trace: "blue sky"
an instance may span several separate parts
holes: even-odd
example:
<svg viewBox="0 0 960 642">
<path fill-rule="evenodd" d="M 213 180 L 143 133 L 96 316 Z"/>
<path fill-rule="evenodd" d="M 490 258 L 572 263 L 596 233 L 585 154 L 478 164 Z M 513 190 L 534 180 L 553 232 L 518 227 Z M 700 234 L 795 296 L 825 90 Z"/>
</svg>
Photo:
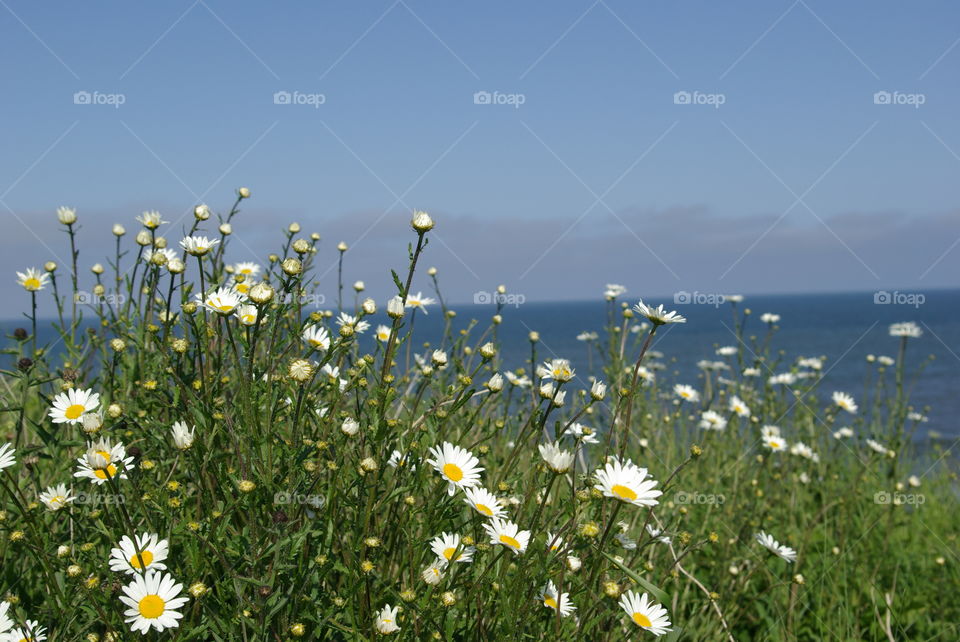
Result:
<svg viewBox="0 0 960 642">
<path fill-rule="evenodd" d="M 624 282 L 635 294 L 665 295 L 679 290 L 777 292 L 953 287 L 960 262 L 960 215 L 955 188 L 960 167 L 958 6 L 952 2 L 656 2 L 446 3 L 421 1 L 264 3 L 197 2 L 58 4 L 7 0 L 0 4 L 4 153 L 0 157 L 0 214 L 7 224 L 0 244 L 7 273 L 68 253 L 53 214 L 59 204 L 75 206 L 83 222 L 81 265 L 87 267 L 108 251 L 114 221 L 135 229 L 134 215 L 157 208 L 173 223 L 166 236 L 176 242 L 188 211 L 200 200 L 225 209 L 236 186 L 249 185 L 254 194 L 239 219 L 231 254 L 238 260 L 261 257 L 276 247 L 279 231 L 292 219 L 329 240 L 322 271 L 334 262 L 336 241 L 349 242 L 348 274 L 386 295 L 390 268 L 403 265 L 410 207 L 428 209 L 438 221 L 437 236 L 425 261 L 438 267 L 455 302 L 502 282 L 530 299 L 579 299 L 596 296 L 606 281 Z M 475 104 L 475 92 L 490 92 L 508 104 Z M 75 104 L 75 92 L 88 92 L 92 101 L 123 104 Z M 279 91 L 307 104 L 275 104 Z M 676 104 L 677 91 L 706 104 Z M 875 92 L 889 92 L 892 104 L 875 104 Z M 5 295 L 17 289 L 9 277 L 0 286 Z"/>
</svg>

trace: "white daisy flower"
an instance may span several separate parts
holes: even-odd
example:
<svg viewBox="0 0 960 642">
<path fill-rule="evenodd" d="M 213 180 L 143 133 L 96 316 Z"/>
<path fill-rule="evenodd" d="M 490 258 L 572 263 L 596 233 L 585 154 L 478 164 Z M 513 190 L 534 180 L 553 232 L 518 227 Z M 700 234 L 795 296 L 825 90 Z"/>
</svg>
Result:
<svg viewBox="0 0 960 642">
<path fill-rule="evenodd" d="M 743 376 L 748 377 L 755 377 L 760 376 L 761 373 L 759 368 L 752 367 L 748 367 L 743 370 Z"/>
<path fill-rule="evenodd" d="M 144 211 L 141 215 L 136 217 L 136 220 L 149 229 L 156 229 L 160 225 L 167 222 L 162 220 L 161 214 L 157 211 Z"/>
<path fill-rule="evenodd" d="M 401 468 L 408 469 L 412 471 L 416 471 L 416 465 L 410 462 L 411 457 L 410 457 L 409 453 L 402 453 L 398 450 L 393 450 L 388 460 L 388 465 L 393 468 Z"/>
<path fill-rule="evenodd" d="M 144 574 L 135 574 L 130 584 L 122 588 L 123 594 L 119 599 L 129 607 L 124 613 L 126 622 L 131 625 L 131 630 L 145 634 L 152 628 L 161 631 L 170 628 L 177 628 L 183 615 L 177 610 L 185 605 L 189 598 L 181 596 L 183 587 L 170 575 L 155 571 L 148 571 Z"/>
<path fill-rule="evenodd" d="M 459 534 L 443 532 L 442 535 L 435 538 L 430 542 L 431 549 L 437 557 L 445 563 L 449 562 L 468 563 L 472 561 L 475 547 L 462 545 L 461 537 Z"/>
<path fill-rule="evenodd" d="M 438 560 L 432 563 L 421 571 L 421 578 L 429 585 L 438 585 L 444 576 L 444 572 L 445 564 Z"/>
<path fill-rule="evenodd" d="M 920 338 L 924 332 L 922 330 L 915 322 L 909 321 L 907 322 L 895 323 L 889 326 L 889 332 L 890 336 L 897 337 Z"/>
<path fill-rule="evenodd" d="M 51 511 L 57 511 L 63 508 L 69 503 L 74 501 L 78 498 L 72 495 L 72 491 L 67 488 L 66 485 L 61 483 L 56 486 L 49 487 L 39 495 L 40 501 Z"/>
<path fill-rule="evenodd" d="M 635 550 L 637 547 L 637 541 L 631 538 L 625 533 L 617 533 L 614 537 L 622 547 L 626 550 Z"/>
<path fill-rule="evenodd" d="M 2 638 L 4 642 L 42 642 L 47 639 L 46 628 L 42 626 L 36 620 L 26 620 L 23 627 L 13 628 Z"/>
<path fill-rule="evenodd" d="M 78 458 L 78 470 L 74 473 L 74 477 L 87 477 L 96 485 L 102 485 L 112 478 L 127 479 L 127 471 L 133 469 L 133 457 L 127 457 L 125 448 L 121 442 L 113 445 L 106 438 L 89 444 L 88 449 L 83 457 Z"/>
<path fill-rule="evenodd" d="M 605 299 L 614 299 L 627 293 L 627 289 L 625 286 L 617 284 L 606 284 L 604 294 Z"/>
<path fill-rule="evenodd" d="M 869 448 L 880 454 L 887 455 L 888 451 L 887 447 L 880 443 L 872 439 L 867 438 L 865 442 Z"/>
<path fill-rule="evenodd" d="M 375 333 L 375 338 L 381 342 L 385 342 L 389 340 L 391 329 L 390 327 L 382 324 L 377 326 Z"/>
<path fill-rule="evenodd" d="M 701 429 L 721 431 L 725 429 L 727 425 L 727 421 L 723 416 L 716 412 L 711 410 L 708 410 L 701 413 L 701 419 L 698 425 Z"/>
<path fill-rule="evenodd" d="M 565 432 L 564 435 L 568 435 L 577 441 L 587 444 L 594 444 L 599 443 L 599 439 L 596 436 L 596 431 L 589 427 L 577 422 L 573 422 Z"/>
<path fill-rule="evenodd" d="M 169 248 L 147 248 L 143 254 L 143 261 L 146 263 L 153 263 L 155 255 L 165 257 L 158 262 L 163 265 L 168 265 L 170 262 L 178 257 L 177 253 L 173 250 Z"/>
<path fill-rule="evenodd" d="M 802 457 L 814 461 L 819 461 L 819 457 L 815 453 L 812 448 L 801 441 L 797 441 L 789 447 L 790 454 Z"/>
<path fill-rule="evenodd" d="M 574 461 L 574 453 L 562 450 L 558 443 L 539 444 L 538 448 L 541 456 L 551 470 L 559 475 L 569 471 Z"/>
<path fill-rule="evenodd" d="M 204 236 L 190 236 L 180 240 L 180 246 L 189 254 L 196 256 L 203 256 L 212 250 L 216 245 L 221 242 L 217 239 L 209 239 Z"/>
<path fill-rule="evenodd" d="M 17 283 L 26 290 L 30 292 L 35 292 L 43 289 L 49 279 L 49 275 L 35 268 L 29 268 L 24 272 L 16 272 L 18 278 Z"/>
<path fill-rule="evenodd" d="M 671 543 L 671 537 L 661 534 L 664 532 L 661 530 L 656 528 L 649 524 L 646 524 L 646 529 L 649 535 L 653 538 L 662 543 L 667 544 Z"/>
<path fill-rule="evenodd" d="M 203 296 L 196 294 L 195 301 L 207 309 L 216 313 L 226 316 L 234 313 L 237 309 L 244 301 L 245 297 L 235 289 L 230 287 L 221 287 Z"/>
<path fill-rule="evenodd" d="M 716 354 L 720 356 L 733 356 L 737 354 L 738 350 L 737 346 L 722 346 L 716 350 Z"/>
<path fill-rule="evenodd" d="M 375 626 L 379 634 L 388 635 L 400 630 L 400 628 L 396 623 L 399 607 L 392 607 L 387 603 L 376 616 L 375 621 Z"/>
<path fill-rule="evenodd" d="M 14 457 L 16 451 L 10 443 L 7 443 L 0 446 L 0 471 L 15 465 L 16 461 L 15 456 Z"/>
<path fill-rule="evenodd" d="M 179 450 L 187 450 L 192 447 L 195 437 L 196 426 L 188 427 L 185 422 L 178 421 L 173 424 L 171 428 L 171 433 L 175 447 Z"/>
<path fill-rule="evenodd" d="M 808 368 L 814 370 L 821 370 L 823 366 L 823 360 L 819 358 L 800 358 L 798 361 L 798 367 Z"/>
<path fill-rule="evenodd" d="M 737 396 L 733 396 L 730 400 L 728 406 L 730 411 L 741 417 L 750 417 L 750 407 Z"/>
<path fill-rule="evenodd" d="M 240 323 L 245 326 L 255 326 L 257 323 L 259 313 L 258 309 L 255 305 L 247 304 L 242 304 L 237 308 L 235 313 Z"/>
<path fill-rule="evenodd" d="M 560 358 L 547 361 L 537 368 L 537 375 L 543 379 L 553 379 L 559 382 L 566 382 L 571 380 L 575 374 L 575 370 L 572 368 L 569 360 Z"/>
<path fill-rule="evenodd" d="M 662 304 L 655 308 L 645 305 L 641 299 L 633 309 L 646 318 L 656 326 L 673 323 L 685 323 L 686 319 L 674 311 L 667 312 L 664 308 Z"/>
<path fill-rule="evenodd" d="M 854 436 L 854 431 L 849 427 L 842 427 L 833 433 L 833 437 L 836 439 L 849 438 Z"/>
<path fill-rule="evenodd" d="M 533 381 L 526 375 L 519 376 L 513 372 L 507 370 L 504 375 L 511 385 L 522 388 L 531 386 Z"/>
<path fill-rule="evenodd" d="M 423 296 L 421 291 L 415 294 L 408 294 L 406 301 L 406 307 L 411 308 L 419 309 L 423 310 L 424 314 L 427 314 L 426 306 L 435 304 L 436 301 L 432 298 Z"/>
<path fill-rule="evenodd" d="M 657 636 L 663 635 L 671 630 L 667 611 L 664 607 L 649 600 L 647 593 L 643 593 L 641 597 L 631 590 L 629 590 L 621 596 L 620 605 L 636 625 L 643 629 L 648 631 Z"/>
<path fill-rule="evenodd" d="M 798 378 L 792 373 L 787 372 L 785 373 L 776 374 L 769 377 L 768 381 L 770 385 L 793 385 Z"/>
<path fill-rule="evenodd" d="M 893 366 L 895 363 L 895 359 L 885 355 L 881 355 L 877 357 L 877 362 L 886 367 Z"/>
<path fill-rule="evenodd" d="M 761 435 L 764 437 L 770 436 L 773 437 L 779 437 L 781 434 L 781 430 L 779 426 L 773 425 L 764 425 L 761 429 Z"/>
<path fill-rule="evenodd" d="M 789 547 L 782 545 L 778 542 L 770 535 L 762 531 L 755 535 L 756 540 L 763 546 L 778 556 L 790 563 L 796 561 L 796 551 Z"/>
<path fill-rule="evenodd" d="M 370 324 L 366 321 L 362 320 L 357 317 L 348 314 L 344 312 L 341 312 L 336 321 L 339 326 L 351 326 L 356 334 L 361 334 L 370 328 Z"/>
<path fill-rule="evenodd" d="M 434 458 L 426 461 L 449 482 L 448 493 L 452 496 L 457 488 L 473 487 L 480 485 L 480 472 L 485 469 L 478 466 L 479 460 L 467 450 L 444 441 L 441 446 L 429 448 Z"/>
<path fill-rule="evenodd" d="M 487 517 L 497 518 L 507 515 L 501 503 L 497 497 L 485 488 L 481 486 L 463 488 L 466 497 L 464 501 L 479 513 Z"/>
<path fill-rule="evenodd" d="M 557 589 L 552 580 L 548 580 L 547 584 L 541 589 L 537 599 L 542 602 L 544 606 L 559 612 L 562 617 L 566 617 L 572 614 L 576 609 L 569 598 L 569 593 L 558 593 Z"/>
<path fill-rule="evenodd" d="M 313 325 L 308 325 L 303 330 L 302 337 L 305 343 L 317 350 L 328 350 L 330 346 L 330 335 L 325 327 Z"/>
<path fill-rule="evenodd" d="M 261 266 L 254 262 L 241 262 L 234 264 L 233 269 L 234 273 L 243 275 L 249 277 L 254 277 L 258 276 L 261 270 Z"/>
<path fill-rule="evenodd" d="M 700 399 L 699 392 L 690 385 L 682 384 L 676 384 L 673 389 L 674 394 L 682 400 L 691 403 L 697 403 Z"/>
<path fill-rule="evenodd" d="M 586 342 L 598 340 L 599 336 L 597 332 L 589 331 L 584 331 L 577 335 L 577 340 L 579 341 Z"/>
<path fill-rule="evenodd" d="M 781 318 L 779 314 L 769 313 L 763 313 L 760 317 L 761 322 L 768 324 L 775 324 L 779 322 Z"/>
<path fill-rule="evenodd" d="M 846 411 L 851 414 L 856 414 L 858 410 L 858 407 L 851 395 L 838 391 L 832 392 L 832 401 L 841 409 Z"/>
<path fill-rule="evenodd" d="M 555 552 L 561 549 L 563 545 L 563 540 L 560 536 L 548 531 L 546 541 L 547 550 L 551 552 Z"/>
<path fill-rule="evenodd" d="M 10 607 L 10 603 L 3 600 L 0 604 L 0 635 L 4 634 L 13 627 L 13 622 L 7 615 Z"/>
<path fill-rule="evenodd" d="M 763 446 L 773 452 L 780 452 L 786 449 L 787 445 L 786 441 L 782 439 L 779 435 L 763 435 Z"/>
<path fill-rule="evenodd" d="M 601 491 L 604 496 L 611 497 L 638 506 L 653 506 L 658 503 L 657 499 L 663 492 L 654 488 L 658 483 L 655 479 L 647 479 L 649 474 L 646 468 L 638 467 L 629 460 L 622 463 L 614 458 L 605 464 L 605 468 L 596 472 L 597 483 L 594 487 Z"/>
<path fill-rule="evenodd" d="M 166 566 L 163 562 L 168 556 L 168 541 L 159 539 L 157 534 L 144 533 L 136 536 L 136 547 L 134 541 L 124 534 L 116 548 L 111 549 L 110 569 L 115 572 L 122 572 L 129 575 L 146 571 L 165 570 Z"/>
<path fill-rule="evenodd" d="M 93 393 L 91 389 L 83 390 L 72 388 L 66 392 L 58 394 L 53 401 L 52 407 L 48 414 L 53 423 L 62 423 L 77 424 L 81 423 L 84 414 L 95 412 L 100 404 L 100 398 L 98 393 Z"/>
<path fill-rule="evenodd" d="M 522 554 L 527 548 L 531 534 L 530 531 L 520 531 L 518 525 L 510 521 L 497 518 L 493 518 L 490 522 L 482 525 L 490 537 L 490 543 L 496 545 L 502 545 L 506 547 L 517 555 Z"/>
</svg>

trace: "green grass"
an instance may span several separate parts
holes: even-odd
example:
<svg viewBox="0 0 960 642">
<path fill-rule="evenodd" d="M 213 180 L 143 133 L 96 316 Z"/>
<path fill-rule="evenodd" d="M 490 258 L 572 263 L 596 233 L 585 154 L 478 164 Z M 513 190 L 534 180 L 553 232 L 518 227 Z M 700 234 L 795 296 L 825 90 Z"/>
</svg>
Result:
<svg viewBox="0 0 960 642">
<path fill-rule="evenodd" d="M 133 639 L 119 595 L 132 576 L 109 570 L 110 553 L 124 535 L 155 533 L 170 543 L 167 570 L 190 594 L 178 627 L 148 634 L 148 639 L 195 640 L 374 639 L 376 616 L 385 605 L 400 606 L 394 638 L 413 640 L 653 639 L 618 606 L 619 595 L 631 589 L 666 607 L 672 630 L 665 640 L 955 640 L 960 638 L 957 496 L 953 459 L 935 445 L 915 453 L 909 391 L 916 373 L 904 372 L 904 354 L 925 339 L 890 339 L 894 365 L 866 362 L 855 416 L 827 403 L 816 372 L 788 386 L 770 386 L 771 373 L 808 371 L 777 349 L 776 329 L 735 306 L 737 353 L 724 358 L 729 370 L 702 369 L 697 381 L 674 381 L 668 357 L 673 336 L 658 345 L 668 356 L 645 352 L 656 327 L 618 299 L 611 299 L 592 346 L 596 373 L 577 362 L 561 407 L 540 395 L 536 367 L 551 356 L 533 336 L 524 372 L 534 385 L 490 390 L 487 383 L 502 367 L 498 305 L 493 319 L 463 320 L 445 305 L 435 272 L 435 312 L 446 316 L 446 331 L 439 345 L 426 346 L 414 329 L 415 310 L 390 319 L 383 301 L 371 316 L 348 293 L 343 310 L 373 323 L 361 336 L 335 323 L 337 310 L 318 312 L 302 303 L 316 290 L 314 263 L 338 257 L 349 274 L 349 250 L 338 251 L 291 227 L 259 277 L 238 282 L 227 261 L 229 240 L 213 223 L 242 224 L 240 195 L 228 213 L 193 225 L 222 242 L 200 260 L 170 243 L 187 268 L 144 261 L 143 247 L 118 235 L 116 253 L 95 280 L 102 287 L 73 305 L 79 247 L 36 296 L 58 295 L 57 342 L 39 346 L 33 325 L 10 341 L 0 387 L 0 442 L 16 447 L 16 463 L 1 471 L 0 584 L 14 621 L 38 620 L 52 641 Z M 481 516 L 426 461 L 443 441 L 467 448 L 480 459 L 482 485 L 505 501 L 508 518 L 533 534 L 522 555 L 490 542 Z M 622 456 L 648 469 L 661 493 L 652 509 L 621 502 L 594 489 L 605 455 Z M 252 326 L 194 304 L 195 293 L 221 285 L 269 282 L 275 296 L 256 305 L 258 319 Z M 73 476 L 92 439 L 122 442 L 134 460 L 125 480 L 116 475 L 100 486 Z M 72 387 L 99 393 L 104 426 L 86 435 L 82 424 L 52 423 L 48 413 L 55 396 Z M 385 265 L 403 299 L 430 244 L 423 224 Z M 420 573 L 436 559 L 429 542 L 446 531 L 476 548 L 471 562 L 449 564 L 437 585 L 426 584 Z M 536 446 L 556 439 L 576 457 L 575 471 L 559 475 L 546 466 Z M 762 447 L 761 426 L 777 424 L 786 443 L 807 443 L 816 459 Z M 564 618 L 537 598 L 548 579 L 570 596 L 576 615 Z M 38 499 L 43 489 L 61 482 L 71 486 L 77 500 L 53 512 Z M 754 539 L 763 530 L 797 552 L 794 564 L 772 554 Z M 300 338 L 308 323 L 329 329 L 330 347 L 313 349 Z M 575 421 L 594 429 L 600 443 L 583 445 L 562 434 Z M 197 428 L 191 448 L 176 449 L 170 427 L 178 421 Z M 698 428 L 701 412 L 712 408 L 730 422 L 722 432 Z M 672 393 L 675 382 L 694 385 L 701 399 L 683 403 Z M 175 226 L 146 231 L 141 241 L 162 245 Z M 436 348 L 448 357 L 444 368 L 418 365 L 411 352 L 429 364 Z M 750 406 L 749 416 L 738 417 L 727 409 L 733 395 Z M 589 394 L 594 376 L 608 386 L 602 401 Z M 559 551 L 547 550 L 547 531 L 563 537 Z M 390 328 L 386 342 L 370 339 L 380 323 Z M 387 464 L 394 450 L 406 455 L 406 466 Z M 359 424 L 353 436 L 340 429 L 348 418 Z M 22 303 L 32 320 L 36 310 L 28 292 Z M 843 425 L 854 429 L 851 439 L 832 436 Z M 870 437 L 890 451 L 880 454 L 865 443 Z M 76 222 L 63 226 L 76 248 Z M 669 544 L 651 536 L 645 526 L 657 527 Z M 338 378 L 320 369 L 338 367 Z"/>
</svg>

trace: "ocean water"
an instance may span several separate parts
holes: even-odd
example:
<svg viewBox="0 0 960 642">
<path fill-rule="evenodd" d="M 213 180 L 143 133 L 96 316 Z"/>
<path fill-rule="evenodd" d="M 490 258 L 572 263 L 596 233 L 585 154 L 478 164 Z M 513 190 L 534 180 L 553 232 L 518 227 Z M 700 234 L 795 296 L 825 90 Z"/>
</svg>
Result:
<svg viewBox="0 0 960 642">
<path fill-rule="evenodd" d="M 925 439 L 930 430 L 952 438 L 960 434 L 960 290 L 925 291 L 923 305 L 875 304 L 873 293 L 749 296 L 737 308 L 752 310 L 743 335 L 762 338 L 768 330 L 758 317 L 766 311 L 782 316 L 772 346 L 784 352 L 780 373 L 801 357 L 824 357 L 823 380 L 819 389 L 826 399 L 833 390 L 843 390 L 862 400 L 866 369 L 867 354 L 896 356 L 900 340 L 887 335 L 890 323 L 915 320 L 924 331 L 923 337 L 909 341 L 907 356 L 908 383 L 919 364 L 931 355 L 935 357 L 912 388 L 911 403 L 918 411 L 929 405 L 928 421 L 917 433 L 917 439 Z M 604 300 L 584 302 L 532 303 L 504 307 L 498 335 L 506 368 L 529 367 L 529 331 L 539 332 L 538 361 L 557 356 L 570 359 L 582 383 L 591 373 L 587 344 L 576 339 L 582 331 L 595 331 L 603 335 L 609 308 Z M 717 360 L 716 347 L 737 344 L 730 305 L 676 304 L 671 300 L 647 300 L 682 313 L 689 321 L 663 327 L 657 334 L 651 349 L 662 352 L 668 368 L 657 372 L 660 382 L 698 384 L 698 360 Z M 438 346 L 444 323 L 438 306 L 432 306 L 429 314 L 417 313 L 414 326 L 414 350 L 426 342 Z M 495 305 L 450 305 L 458 313 L 453 325 L 455 331 L 466 328 L 473 318 L 479 322 L 471 337 L 477 339 L 495 312 Z M 49 321 L 38 323 L 41 343 L 54 338 Z M 4 336 L 26 321 L 0 321 Z M 601 377 L 597 355 L 593 355 L 593 374 Z M 389 321 L 381 310 L 372 323 Z M 367 334 L 364 349 L 372 349 L 372 338 Z M 402 363 L 407 353 L 402 350 L 397 359 Z M 637 299 L 628 296 L 625 300 L 632 305 Z"/>
<path fill-rule="evenodd" d="M 925 332 L 921 338 L 909 340 L 907 352 L 907 379 L 930 354 L 936 358 L 926 366 L 911 393 L 911 403 L 918 411 L 929 405 L 928 420 L 917 432 L 917 439 L 925 439 L 929 430 L 948 436 L 960 436 L 960 289 L 925 292 L 925 302 L 919 306 L 874 303 L 874 293 L 756 296 L 746 297 L 737 310 L 748 308 L 752 311 L 744 331 L 745 340 L 755 334 L 761 342 L 768 329 L 758 318 L 766 311 L 782 316 L 771 345 L 784 353 L 778 372 L 784 371 L 800 357 L 825 357 L 820 391 L 826 399 L 834 389 L 848 392 L 859 400 L 863 397 L 865 372 L 877 365 L 866 363 L 867 354 L 896 357 L 900 340 L 887 334 L 890 323 L 915 320 Z M 539 333 L 538 360 L 553 357 L 569 358 L 584 381 L 590 372 L 587 345 L 576 338 L 580 332 L 593 330 L 603 335 L 609 305 L 602 301 L 565 303 L 532 303 L 505 307 L 499 335 L 507 367 L 525 366 L 531 352 L 527 336 L 532 329 Z M 671 300 L 650 300 L 646 303 L 659 304 L 683 314 L 689 321 L 660 328 L 650 349 L 662 352 L 668 369 L 656 372 L 661 382 L 698 384 L 696 363 L 701 359 L 718 360 L 717 346 L 737 345 L 731 305 L 676 304 Z M 415 334 L 419 341 L 435 341 L 443 327 L 440 311 L 416 317 Z M 465 327 L 470 318 L 478 319 L 484 328 L 495 310 L 493 305 L 450 306 L 457 311 L 456 327 Z M 601 376 L 594 353 L 594 374 Z M 633 304 L 636 300 L 628 296 L 625 300 Z"/>
</svg>

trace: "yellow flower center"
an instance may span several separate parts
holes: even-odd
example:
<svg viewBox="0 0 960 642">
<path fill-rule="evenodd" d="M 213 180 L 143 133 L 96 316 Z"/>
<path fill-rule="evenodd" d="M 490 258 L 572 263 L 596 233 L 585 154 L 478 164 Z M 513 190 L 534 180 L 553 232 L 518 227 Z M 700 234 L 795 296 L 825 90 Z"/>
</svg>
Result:
<svg viewBox="0 0 960 642">
<path fill-rule="evenodd" d="M 451 560 L 456 550 L 454 547 L 449 547 L 445 549 L 444 548 L 443 555 L 448 561 Z"/>
<path fill-rule="evenodd" d="M 455 482 L 459 482 L 463 477 L 463 472 L 456 464 L 448 463 L 443 466 L 443 472 L 446 477 L 451 481 Z"/>
<path fill-rule="evenodd" d="M 147 619 L 155 619 L 161 616 L 165 610 L 165 601 L 157 595 L 153 594 L 146 596 L 139 601 L 138 608 L 141 616 Z"/>
<path fill-rule="evenodd" d="M 117 470 L 115 466 L 110 464 L 104 469 L 97 469 L 93 472 L 97 478 L 105 480 L 109 478 L 113 478 L 115 475 Z"/>
<path fill-rule="evenodd" d="M 144 550 L 140 552 L 139 556 L 135 553 L 129 560 L 130 565 L 134 568 L 139 569 L 145 568 L 151 564 L 155 556 L 148 550 Z M 142 566 L 140 560 L 142 559 L 143 562 Z"/>
<path fill-rule="evenodd" d="M 630 488 L 623 485 L 612 485 L 611 492 L 620 498 L 626 500 L 631 501 L 635 500 L 638 496 L 636 492 Z"/>
<path fill-rule="evenodd" d="M 57 495 L 49 500 L 50 505 L 60 505 L 64 504 L 65 500 L 65 497 L 61 495 Z"/>
<path fill-rule="evenodd" d="M 774 440 L 771 440 L 770 443 L 771 447 L 775 449 L 779 448 L 780 447 L 780 443 Z"/>
<path fill-rule="evenodd" d="M 632 614 L 632 618 L 637 625 L 647 628 L 651 626 L 651 622 L 649 618 L 642 613 L 636 612 Z"/>
<path fill-rule="evenodd" d="M 40 289 L 40 283 L 39 279 L 31 277 L 24 280 L 23 285 L 24 288 L 29 291 L 34 291 Z"/>
<path fill-rule="evenodd" d="M 519 541 L 514 538 L 504 534 L 503 534 L 498 537 L 500 542 L 515 549 L 520 549 L 521 545 Z"/>
<path fill-rule="evenodd" d="M 251 314 L 247 314 L 242 316 L 242 321 L 247 324 L 251 324 L 255 323 L 256 319 L 256 316 Z"/>
<path fill-rule="evenodd" d="M 546 597 L 543 602 L 545 606 L 550 608 L 557 609 L 558 607 L 556 599 L 553 597 Z"/>
<path fill-rule="evenodd" d="M 80 404 L 73 404 L 66 409 L 64 414 L 67 419 L 74 420 L 78 419 L 83 413 L 85 409 L 85 406 Z"/>
<path fill-rule="evenodd" d="M 487 506 L 483 504 L 476 504 L 475 507 L 477 511 L 487 516 L 493 516 L 493 511 Z"/>
<path fill-rule="evenodd" d="M 240 270 L 240 272 L 241 274 L 248 275 L 252 274 L 252 270 L 249 268 L 244 268 Z"/>
<path fill-rule="evenodd" d="M 234 306 L 229 304 L 222 304 L 224 303 L 217 304 L 215 303 L 213 307 L 217 308 L 221 312 L 227 313 L 231 312 L 234 308 Z"/>
</svg>

